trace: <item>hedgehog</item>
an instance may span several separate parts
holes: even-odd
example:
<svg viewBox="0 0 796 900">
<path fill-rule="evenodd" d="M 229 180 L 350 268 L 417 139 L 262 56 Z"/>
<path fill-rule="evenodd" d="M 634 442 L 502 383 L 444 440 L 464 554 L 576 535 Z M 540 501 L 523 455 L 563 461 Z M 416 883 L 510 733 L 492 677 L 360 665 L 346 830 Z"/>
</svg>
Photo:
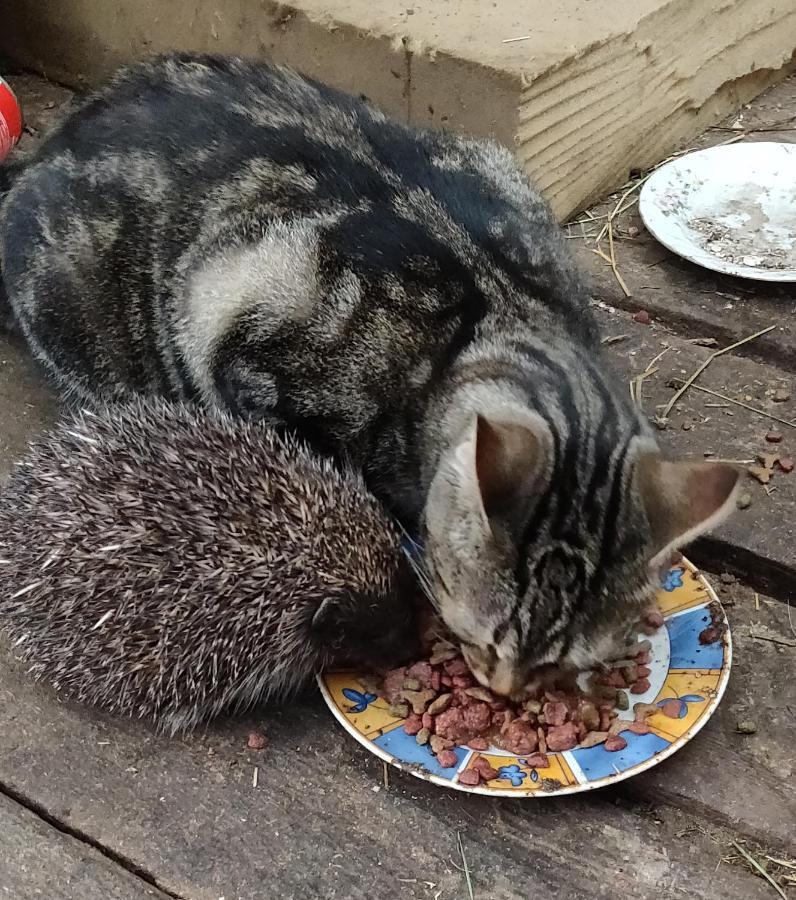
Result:
<svg viewBox="0 0 796 900">
<path fill-rule="evenodd" d="M 67 697 L 124 715 L 149 719 L 166 733 L 186 732 L 220 714 L 243 711 L 261 702 L 285 700 L 323 668 L 343 663 L 382 668 L 414 657 L 420 649 L 413 573 L 398 528 L 354 472 L 314 453 L 296 437 L 260 423 L 168 401 L 139 399 L 121 405 L 69 413 L 52 431 L 33 443 L 0 497 L 0 626 L 37 679 L 46 679 Z"/>
</svg>

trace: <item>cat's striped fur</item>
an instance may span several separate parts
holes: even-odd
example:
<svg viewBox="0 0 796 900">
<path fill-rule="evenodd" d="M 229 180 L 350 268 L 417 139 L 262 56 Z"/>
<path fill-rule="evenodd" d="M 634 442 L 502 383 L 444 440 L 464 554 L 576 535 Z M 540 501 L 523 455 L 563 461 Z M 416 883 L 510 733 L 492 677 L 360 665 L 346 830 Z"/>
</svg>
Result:
<svg viewBox="0 0 796 900">
<path fill-rule="evenodd" d="M 673 543 L 727 508 L 736 475 L 720 467 L 664 469 L 648 426 L 604 368 L 588 297 L 547 207 L 525 180 L 508 151 L 490 143 L 402 126 L 365 103 L 284 69 L 233 59 L 173 56 L 127 70 L 81 106 L 17 175 L 0 211 L 0 262 L 13 311 L 34 353 L 65 394 L 83 401 L 142 393 L 197 400 L 293 427 L 317 447 L 361 466 L 371 487 L 408 526 L 425 528 L 427 573 L 443 615 L 462 641 L 481 678 L 501 690 L 514 690 L 532 665 L 564 657 L 581 664 L 602 651 L 608 632 L 651 595 L 658 560 Z M 695 476 L 706 484 L 704 503 L 687 516 L 674 501 Z"/>
</svg>

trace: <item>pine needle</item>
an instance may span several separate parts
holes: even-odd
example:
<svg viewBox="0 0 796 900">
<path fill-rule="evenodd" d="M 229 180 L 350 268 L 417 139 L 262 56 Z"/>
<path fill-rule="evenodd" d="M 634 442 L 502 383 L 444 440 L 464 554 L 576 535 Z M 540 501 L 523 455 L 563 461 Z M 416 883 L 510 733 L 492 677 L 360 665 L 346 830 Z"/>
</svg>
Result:
<svg viewBox="0 0 796 900">
<path fill-rule="evenodd" d="M 613 230 L 611 226 L 611 219 L 609 219 L 608 237 L 609 249 L 612 270 L 615 277 L 626 297 L 632 296 L 623 278 L 619 272 L 617 266 L 615 254 L 615 250 L 613 236 Z"/>
<path fill-rule="evenodd" d="M 656 374 L 658 370 L 656 364 L 671 348 L 667 346 L 649 362 L 645 370 L 641 373 L 630 380 L 630 393 L 632 401 L 640 408 L 643 408 L 643 384 L 644 380 Z"/>
<path fill-rule="evenodd" d="M 732 840 L 731 844 L 744 858 L 752 867 L 764 877 L 784 900 L 788 900 L 787 896 L 783 890 L 760 863 L 740 845 L 736 842 Z"/>
<path fill-rule="evenodd" d="M 466 858 L 460 831 L 457 831 L 457 837 L 458 847 L 463 865 L 463 869 L 468 890 L 469 900 L 474 900 L 474 894 L 470 874 L 469 867 Z"/>
<path fill-rule="evenodd" d="M 771 420 L 796 429 L 796 422 L 783 419 L 767 411 L 735 399 L 719 392 L 695 384 L 691 384 L 691 388 L 725 401 L 730 404 L 735 405 L 748 410 Z"/>
<path fill-rule="evenodd" d="M 712 352 L 700 365 L 675 393 L 669 402 L 661 415 L 662 418 L 668 418 L 671 411 L 677 401 L 682 397 L 695 381 L 708 367 L 715 359 L 773 330 L 777 326 L 771 325 L 722 349 Z"/>
</svg>

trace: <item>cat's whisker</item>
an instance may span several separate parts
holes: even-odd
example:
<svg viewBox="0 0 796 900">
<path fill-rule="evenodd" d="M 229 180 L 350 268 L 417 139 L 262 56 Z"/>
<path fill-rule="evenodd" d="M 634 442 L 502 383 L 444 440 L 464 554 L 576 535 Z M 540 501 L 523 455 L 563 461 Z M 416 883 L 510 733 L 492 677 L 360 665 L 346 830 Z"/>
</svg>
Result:
<svg viewBox="0 0 796 900">
<path fill-rule="evenodd" d="M 431 573 L 423 557 L 418 556 L 414 551 L 421 549 L 421 545 L 416 541 L 402 523 L 396 519 L 396 524 L 403 536 L 406 542 L 410 543 L 412 550 L 405 547 L 402 548 L 418 578 L 423 579 L 430 589 L 432 584 Z"/>
<path fill-rule="evenodd" d="M 418 564 L 410 552 L 404 548 L 404 554 L 417 578 L 420 587 L 424 595 L 435 609 L 439 609 L 440 605 L 434 593 L 432 584 L 428 576 Z"/>
</svg>

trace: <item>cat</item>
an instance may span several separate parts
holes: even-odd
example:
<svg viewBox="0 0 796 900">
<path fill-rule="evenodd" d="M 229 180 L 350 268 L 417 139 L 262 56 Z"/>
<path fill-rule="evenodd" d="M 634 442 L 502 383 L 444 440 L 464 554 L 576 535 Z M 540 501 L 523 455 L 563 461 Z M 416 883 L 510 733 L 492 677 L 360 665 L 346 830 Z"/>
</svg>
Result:
<svg viewBox="0 0 796 900">
<path fill-rule="evenodd" d="M 241 59 L 175 54 L 125 69 L 79 107 L 22 166 L 6 170 L 7 190 L 0 212 L 0 266 L 9 304 L 33 353 L 66 397 L 81 403 L 151 394 L 223 408 L 297 431 L 317 449 L 361 468 L 371 489 L 422 543 L 421 578 L 480 682 L 505 695 L 519 691 L 537 667 L 553 663 L 581 668 L 605 657 L 620 630 L 650 601 L 672 550 L 722 520 L 733 507 L 739 472 L 727 464 L 665 460 L 648 424 L 604 363 L 587 290 L 549 209 L 506 150 L 492 142 L 402 125 L 364 102 L 285 68 Z"/>
</svg>

